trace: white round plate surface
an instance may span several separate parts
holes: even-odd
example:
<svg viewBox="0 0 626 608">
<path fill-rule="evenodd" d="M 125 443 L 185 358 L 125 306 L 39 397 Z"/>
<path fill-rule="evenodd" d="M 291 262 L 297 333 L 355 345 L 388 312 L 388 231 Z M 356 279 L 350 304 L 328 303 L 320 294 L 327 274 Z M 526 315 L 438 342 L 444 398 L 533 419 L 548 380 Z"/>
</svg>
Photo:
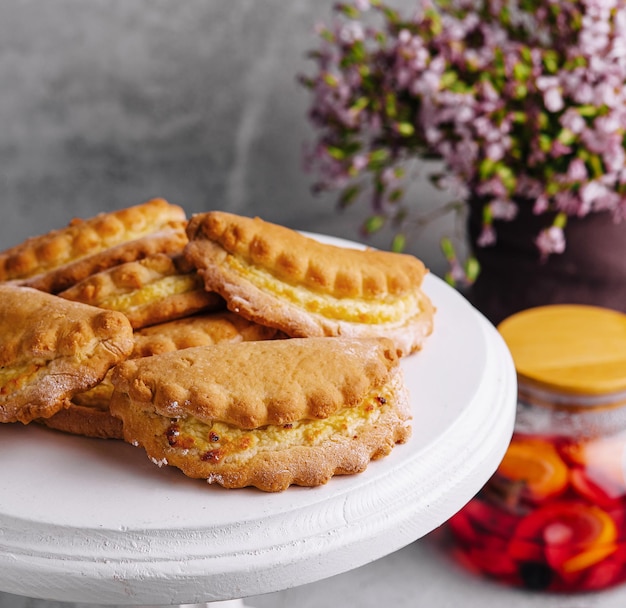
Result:
<svg viewBox="0 0 626 608">
<path fill-rule="evenodd" d="M 422 351 L 402 360 L 413 409 L 413 438 L 359 475 L 336 477 L 318 488 L 292 487 L 281 493 L 269 494 L 253 489 L 229 490 L 187 478 L 176 469 L 154 465 L 141 449 L 117 441 L 92 439 L 64 434 L 34 425 L 0 424 L 0 590 L 20 595 L 62 601 L 125 605 L 198 603 L 246 597 L 308 583 L 355 568 L 398 550 L 436 528 L 462 507 L 493 474 L 509 443 L 515 417 L 516 381 L 512 360 L 497 331 L 456 291 L 431 274 L 425 280 L 425 289 L 437 308 L 434 331 Z M 349 246 L 356 244 L 329 237 L 317 237 L 331 243 Z"/>
</svg>

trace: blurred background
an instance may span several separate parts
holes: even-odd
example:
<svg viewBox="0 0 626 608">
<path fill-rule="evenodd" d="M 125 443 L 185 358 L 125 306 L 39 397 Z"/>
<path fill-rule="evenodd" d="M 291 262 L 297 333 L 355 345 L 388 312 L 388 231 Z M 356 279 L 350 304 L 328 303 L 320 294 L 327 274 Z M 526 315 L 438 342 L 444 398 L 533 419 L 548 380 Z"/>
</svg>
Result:
<svg viewBox="0 0 626 608">
<path fill-rule="evenodd" d="M 0 200 L 0 249 L 5 249 L 31 236 L 64 226 L 69 220 L 136 204 L 158 195 L 184 207 L 189 214 L 216 208 L 256 216 L 291 227 L 364 241 L 358 229 L 370 210 L 365 200 L 343 213 L 336 209 L 336 194 L 314 195 L 311 189 L 316 176 L 305 171 L 303 149 L 315 136 L 308 122 L 309 93 L 297 81 L 298 74 L 313 72 L 314 67 L 306 52 L 317 47 L 315 24 L 330 21 L 333 0 L 184 0 L 8 0 L 0 4 Z M 450 231 L 451 217 L 434 223 L 410 244 L 409 251 L 422 258 L 436 275 L 448 269 L 439 248 L 439 237 Z M 437 206 L 443 195 L 417 179 L 407 196 L 418 197 L 423 204 Z M 382 233 L 368 243 L 387 249 L 391 235 Z M 414 7 L 414 0 L 397 0 L 397 7 Z"/>
</svg>

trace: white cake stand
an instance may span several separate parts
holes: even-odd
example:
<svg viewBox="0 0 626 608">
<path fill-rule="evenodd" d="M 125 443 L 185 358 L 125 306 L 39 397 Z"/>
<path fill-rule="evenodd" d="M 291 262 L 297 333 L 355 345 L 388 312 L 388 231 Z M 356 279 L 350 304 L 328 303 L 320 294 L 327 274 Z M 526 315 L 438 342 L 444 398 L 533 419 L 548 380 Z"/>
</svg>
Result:
<svg viewBox="0 0 626 608">
<path fill-rule="evenodd" d="M 513 362 L 497 331 L 456 292 L 434 276 L 428 276 L 424 286 L 437 307 L 436 328 L 422 351 L 402 361 L 413 404 L 413 436 L 407 444 L 397 446 L 390 456 L 372 463 L 363 474 L 334 478 L 321 488 L 291 488 L 279 494 L 268 494 L 252 489 L 230 491 L 187 478 L 174 468 L 159 468 L 149 461 L 142 450 L 120 442 L 71 436 L 35 426 L 0 425 L 0 590 L 23 596 L 61 601 L 127 605 L 169 605 L 233 600 L 301 585 L 350 570 L 392 553 L 430 532 L 459 510 L 491 476 L 506 450 L 514 427 L 516 380 Z"/>
</svg>

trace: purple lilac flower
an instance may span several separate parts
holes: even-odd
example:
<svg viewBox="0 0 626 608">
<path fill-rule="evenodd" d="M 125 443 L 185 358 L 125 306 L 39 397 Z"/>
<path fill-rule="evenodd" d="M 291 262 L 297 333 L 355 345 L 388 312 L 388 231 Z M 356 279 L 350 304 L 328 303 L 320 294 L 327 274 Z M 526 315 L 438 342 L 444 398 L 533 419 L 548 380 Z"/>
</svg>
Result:
<svg viewBox="0 0 626 608">
<path fill-rule="evenodd" d="M 372 200 L 378 212 L 382 209 L 397 221 L 410 221 L 411 203 L 401 205 L 404 171 L 397 171 L 408 159 L 435 158 L 443 162 L 449 181 L 463 186 L 455 189 L 464 196 L 480 195 L 493 220 L 514 221 L 520 204 L 530 205 L 535 214 L 558 213 L 582 217 L 595 211 L 610 210 L 619 220 L 626 212 L 626 2 L 619 0 L 423 0 L 415 14 L 405 18 L 381 0 L 356 0 L 351 4 L 337 4 L 337 18 L 331 26 L 320 26 L 321 46 L 314 54 L 318 73 L 302 80 L 312 93 L 310 116 L 319 136 L 312 158 L 323 188 L 344 188 L 343 196 L 357 192 L 353 185 L 370 175 Z M 548 226 L 537 238 L 537 245 L 544 255 L 561 252 L 565 245 L 563 226 Z M 478 243 L 484 247 L 495 242 L 497 233 L 491 221 L 486 222 Z"/>
<path fill-rule="evenodd" d="M 536 240 L 536 244 L 543 257 L 556 253 L 564 253 L 566 243 L 563 228 L 553 225 L 541 231 Z"/>
</svg>

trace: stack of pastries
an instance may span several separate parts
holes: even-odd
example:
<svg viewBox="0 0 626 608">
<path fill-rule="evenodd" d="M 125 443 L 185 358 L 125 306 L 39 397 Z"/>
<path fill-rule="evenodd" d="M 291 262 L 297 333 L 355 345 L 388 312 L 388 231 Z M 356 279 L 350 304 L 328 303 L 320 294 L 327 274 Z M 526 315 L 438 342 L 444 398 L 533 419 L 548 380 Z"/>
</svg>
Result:
<svg viewBox="0 0 626 608">
<path fill-rule="evenodd" d="M 273 493 L 293 485 L 318 486 L 336 475 L 357 473 L 410 437 L 411 410 L 399 360 L 420 350 L 433 329 L 434 307 L 423 290 L 424 264 L 413 256 L 369 249 L 349 249 L 323 243 L 280 225 L 219 211 L 202 212 L 187 218 L 183 208 L 155 198 L 143 204 L 81 220 L 0 252 L 0 423 L 36 423 L 71 434 L 125 441 L 142 448 L 155 464 L 177 466 L 185 475 L 229 488 L 253 487 Z"/>
</svg>

